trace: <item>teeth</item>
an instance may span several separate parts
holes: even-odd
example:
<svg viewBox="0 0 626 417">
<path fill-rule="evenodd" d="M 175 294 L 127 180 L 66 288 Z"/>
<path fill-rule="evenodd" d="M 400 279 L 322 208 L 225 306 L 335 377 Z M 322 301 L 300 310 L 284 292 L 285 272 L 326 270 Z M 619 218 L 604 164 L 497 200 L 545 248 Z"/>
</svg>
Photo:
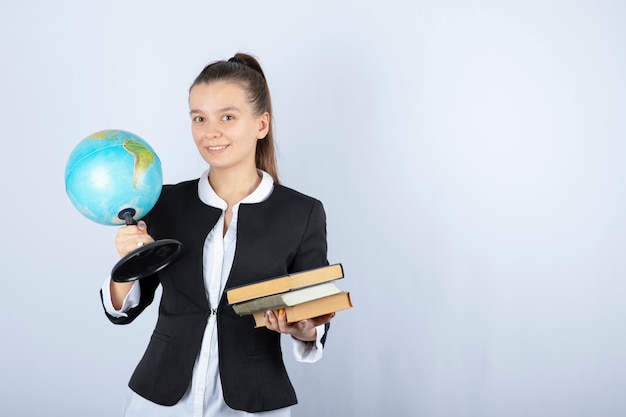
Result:
<svg viewBox="0 0 626 417">
<path fill-rule="evenodd" d="M 214 146 L 213 147 L 209 147 L 207 148 L 211 151 L 217 151 L 225 149 L 228 146 Z"/>
</svg>

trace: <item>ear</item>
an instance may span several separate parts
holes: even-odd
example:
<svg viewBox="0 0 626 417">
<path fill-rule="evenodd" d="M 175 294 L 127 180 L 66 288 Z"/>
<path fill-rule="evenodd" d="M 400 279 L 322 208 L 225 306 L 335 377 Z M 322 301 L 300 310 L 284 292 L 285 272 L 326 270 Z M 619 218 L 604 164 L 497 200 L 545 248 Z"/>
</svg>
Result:
<svg viewBox="0 0 626 417">
<path fill-rule="evenodd" d="M 269 133 L 270 121 L 270 116 L 268 112 L 264 112 L 257 118 L 258 124 L 257 139 L 264 139 L 267 135 Z"/>
</svg>

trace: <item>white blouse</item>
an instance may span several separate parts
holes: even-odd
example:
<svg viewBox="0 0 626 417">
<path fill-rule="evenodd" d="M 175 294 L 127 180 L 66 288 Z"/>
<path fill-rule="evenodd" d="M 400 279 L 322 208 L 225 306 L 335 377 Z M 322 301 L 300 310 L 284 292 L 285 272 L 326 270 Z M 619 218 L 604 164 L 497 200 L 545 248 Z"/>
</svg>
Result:
<svg viewBox="0 0 626 417">
<path fill-rule="evenodd" d="M 207 323 L 199 355 L 196 359 L 190 386 L 180 401 L 173 406 L 162 406 L 147 400 L 130 390 L 124 408 L 124 417 L 158 417 L 191 416 L 195 417 L 232 416 L 245 416 L 290 417 L 290 407 L 254 414 L 229 408 L 224 401 L 219 373 L 218 360 L 217 325 L 216 316 L 212 314 Z M 223 210 L 222 214 L 206 239 L 203 252 L 204 278 L 207 298 L 212 309 L 217 307 L 232 266 L 236 245 L 238 211 L 240 204 L 249 204 L 264 201 L 273 191 L 273 179 L 268 173 L 261 171 L 262 181 L 255 190 L 232 208 L 232 220 L 226 234 L 222 233 L 224 229 L 224 215 L 227 205 L 214 191 L 208 182 L 208 170 L 201 175 L 198 187 L 199 197 L 203 203 Z M 323 351 L 321 341 L 326 328 L 322 325 L 317 327 L 317 342 L 303 342 L 293 338 L 293 354 L 298 362 L 315 362 L 321 358 Z M 108 278 L 102 287 L 105 310 L 114 317 L 127 317 L 126 312 L 140 303 L 140 286 L 135 282 L 119 311 L 113 307 L 110 294 L 110 282 Z"/>
</svg>

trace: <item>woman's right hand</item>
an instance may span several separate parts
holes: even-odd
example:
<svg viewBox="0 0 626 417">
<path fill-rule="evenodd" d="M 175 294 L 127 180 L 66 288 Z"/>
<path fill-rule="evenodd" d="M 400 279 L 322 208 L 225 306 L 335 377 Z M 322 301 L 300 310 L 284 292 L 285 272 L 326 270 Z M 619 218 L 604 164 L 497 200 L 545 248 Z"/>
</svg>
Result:
<svg viewBox="0 0 626 417">
<path fill-rule="evenodd" d="M 147 232 L 147 225 L 142 219 L 135 225 L 129 225 L 119 228 L 115 240 L 116 248 L 121 257 L 123 257 L 137 248 L 154 241 L 154 240 Z"/>
</svg>

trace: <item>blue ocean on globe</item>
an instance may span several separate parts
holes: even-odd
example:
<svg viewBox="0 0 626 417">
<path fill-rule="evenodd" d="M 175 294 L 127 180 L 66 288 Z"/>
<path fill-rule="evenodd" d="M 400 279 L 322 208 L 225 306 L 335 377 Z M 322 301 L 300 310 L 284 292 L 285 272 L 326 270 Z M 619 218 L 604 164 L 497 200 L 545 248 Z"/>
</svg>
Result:
<svg viewBox="0 0 626 417">
<path fill-rule="evenodd" d="M 136 211 L 135 220 L 140 219 L 152 209 L 161 193 L 162 185 L 162 170 L 159 158 L 147 142 L 133 133 L 122 130 L 103 130 L 90 135 L 78 144 L 68 158 L 65 174 L 66 192 L 75 208 L 89 219 L 104 225 L 120 225 L 126 222 L 117 215 L 124 209 L 131 208 Z"/>
</svg>

